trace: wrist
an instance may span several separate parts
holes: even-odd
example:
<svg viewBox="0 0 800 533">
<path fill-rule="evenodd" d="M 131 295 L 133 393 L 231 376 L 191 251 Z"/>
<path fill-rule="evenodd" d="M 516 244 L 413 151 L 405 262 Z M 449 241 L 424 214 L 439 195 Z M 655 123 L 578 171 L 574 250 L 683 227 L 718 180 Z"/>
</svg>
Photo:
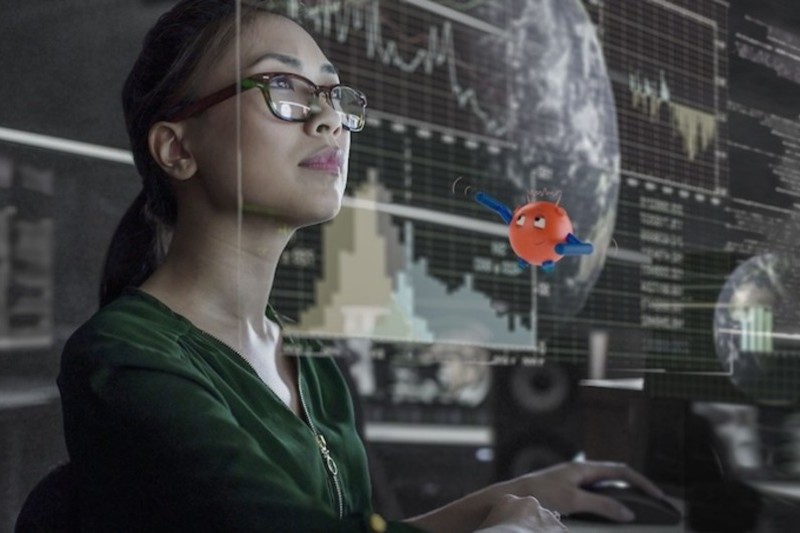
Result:
<svg viewBox="0 0 800 533">
<path fill-rule="evenodd" d="M 406 522 L 434 533 L 445 533 L 474 532 L 482 525 L 499 498 L 506 494 L 503 490 L 504 482 L 488 486 L 423 515 L 407 519 Z"/>
</svg>

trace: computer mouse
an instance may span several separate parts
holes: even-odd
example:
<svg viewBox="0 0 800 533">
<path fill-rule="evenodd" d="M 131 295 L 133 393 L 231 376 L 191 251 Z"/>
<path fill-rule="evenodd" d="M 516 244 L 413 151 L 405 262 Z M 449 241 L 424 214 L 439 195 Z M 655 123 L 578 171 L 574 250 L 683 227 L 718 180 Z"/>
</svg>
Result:
<svg viewBox="0 0 800 533">
<path fill-rule="evenodd" d="M 667 500 L 655 497 L 637 488 L 626 483 L 614 482 L 601 482 L 583 487 L 583 489 L 618 501 L 630 509 L 635 515 L 635 519 L 627 524 L 656 525 L 674 525 L 680 523 L 683 513 Z M 569 519 L 614 523 L 616 522 L 600 515 L 582 512 L 569 515 Z"/>
</svg>

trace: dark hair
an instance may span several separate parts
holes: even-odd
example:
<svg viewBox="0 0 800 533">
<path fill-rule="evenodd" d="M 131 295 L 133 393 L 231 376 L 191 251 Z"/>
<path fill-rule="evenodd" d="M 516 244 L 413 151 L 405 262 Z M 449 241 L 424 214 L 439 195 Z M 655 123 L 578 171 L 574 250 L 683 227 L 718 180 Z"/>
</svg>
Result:
<svg viewBox="0 0 800 533">
<path fill-rule="evenodd" d="M 114 233 L 106 257 L 100 289 L 100 307 L 104 306 L 117 297 L 126 286 L 139 285 L 151 275 L 164 258 L 178 214 L 176 198 L 168 177 L 151 156 L 148 144 L 148 133 L 153 124 L 170 116 L 183 108 L 195 98 L 194 87 L 198 74 L 218 57 L 235 36 L 237 8 L 235 0 L 182 0 L 161 17 L 145 37 L 142 49 L 127 78 L 122 93 L 123 109 L 135 165 L 143 181 L 143 188 L 124 215 Z M 247 25 L 258 13 L 297 17 L 288 6 L 289 2 L 241 0 L 241 26 Z M 282 10 L 275 4 L 285 4 Z"/>
</svg>

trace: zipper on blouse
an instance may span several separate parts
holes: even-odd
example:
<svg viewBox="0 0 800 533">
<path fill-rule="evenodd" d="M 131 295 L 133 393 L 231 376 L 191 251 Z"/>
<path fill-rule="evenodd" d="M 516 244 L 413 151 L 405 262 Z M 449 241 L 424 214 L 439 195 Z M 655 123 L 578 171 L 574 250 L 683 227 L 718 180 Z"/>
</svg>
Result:
<svg viewBox="0 0 800 533">
<path fill-rule="evenodd" d="M 298 360 L 297 369 L 297 380 L 296 384 L 300 402 L 306 422 L 304 424 L 312 433 L 319 449 L 322 460 L 326 471 L 329 475 L 327 484 L 331 498 L 338 511 L 339 520 L 343 518 L 343 497 L 340 484 L 338 478 L 338 468 L 327 446 L 327 443 L 324 437 L 317 429 L 310 418 L 303 394 L 300 382 L 300 365 Z M 236 349 L 206 331 L 198 329 L 201 333 L 231 350 L 258 376 L 258 373 L 249 361 Z M 278 398 L 280 404 L 290 412 L 293 416 L 297 416 L 285 403 Z M 274 394 L 274 392 L 268 386 L 267 388 Z M 331 490 L 331 483 L 335 489 Z"/>
<path fill-rule="evenodd" d="M 308 413 L 308 411 L 299 381 L 299 363 L 298 365 L 298 392 L 301 404 L 309 427 L 314 434 L 320 451 L 320 453 L 327 470 L 330 474 L 330 478 L 334 486 L 336 494 L 336 501 L 339 519 L 343 518 L 343 498 L 338 476 L 338 468 L 327 446 L 327 443 L 324 437 L 315 427 Z"/>
</svg>

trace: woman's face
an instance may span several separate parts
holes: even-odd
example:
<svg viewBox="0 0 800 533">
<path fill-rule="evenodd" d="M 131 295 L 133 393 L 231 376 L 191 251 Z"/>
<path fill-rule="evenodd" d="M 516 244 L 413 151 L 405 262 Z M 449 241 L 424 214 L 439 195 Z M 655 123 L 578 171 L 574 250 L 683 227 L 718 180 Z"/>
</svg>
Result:
<svg viewBox="0 0 800 533">
<path fill-rule="evenodd" d="M 328 220 L 338 214 L 347 179 L 350 133 L 342 127 L 340 119 L 325 97 L 320 98 L 320 110 L 305 122 L 286 122 L 272 115 L 259 88 L 242 91 L 240 103 L 241 133 L 241 181 L 245 217 L 251 214 L 262 215 L 294 228 Z M 297 24 L 281 16 L 259 15 L 243 28 L 241 39 L 241 78 L 260 73 L 289 72 L 304 76 L 318 85 L 336 84 L 340 81 L 335 70 L 313 39 Z M 208 204 L 219 212 L 237 212 L 237 101 L 235 97 L 213 106 L 197 117 L 187 121 L 186 145 L 197 161 L 198 171 L 194 178 L 207 196 Z M 221 57 L 198 82 L 197 94 L 201 97 L 227 86 L 236 80 L 236 45 L 233 41 Z"/>
</svg>

